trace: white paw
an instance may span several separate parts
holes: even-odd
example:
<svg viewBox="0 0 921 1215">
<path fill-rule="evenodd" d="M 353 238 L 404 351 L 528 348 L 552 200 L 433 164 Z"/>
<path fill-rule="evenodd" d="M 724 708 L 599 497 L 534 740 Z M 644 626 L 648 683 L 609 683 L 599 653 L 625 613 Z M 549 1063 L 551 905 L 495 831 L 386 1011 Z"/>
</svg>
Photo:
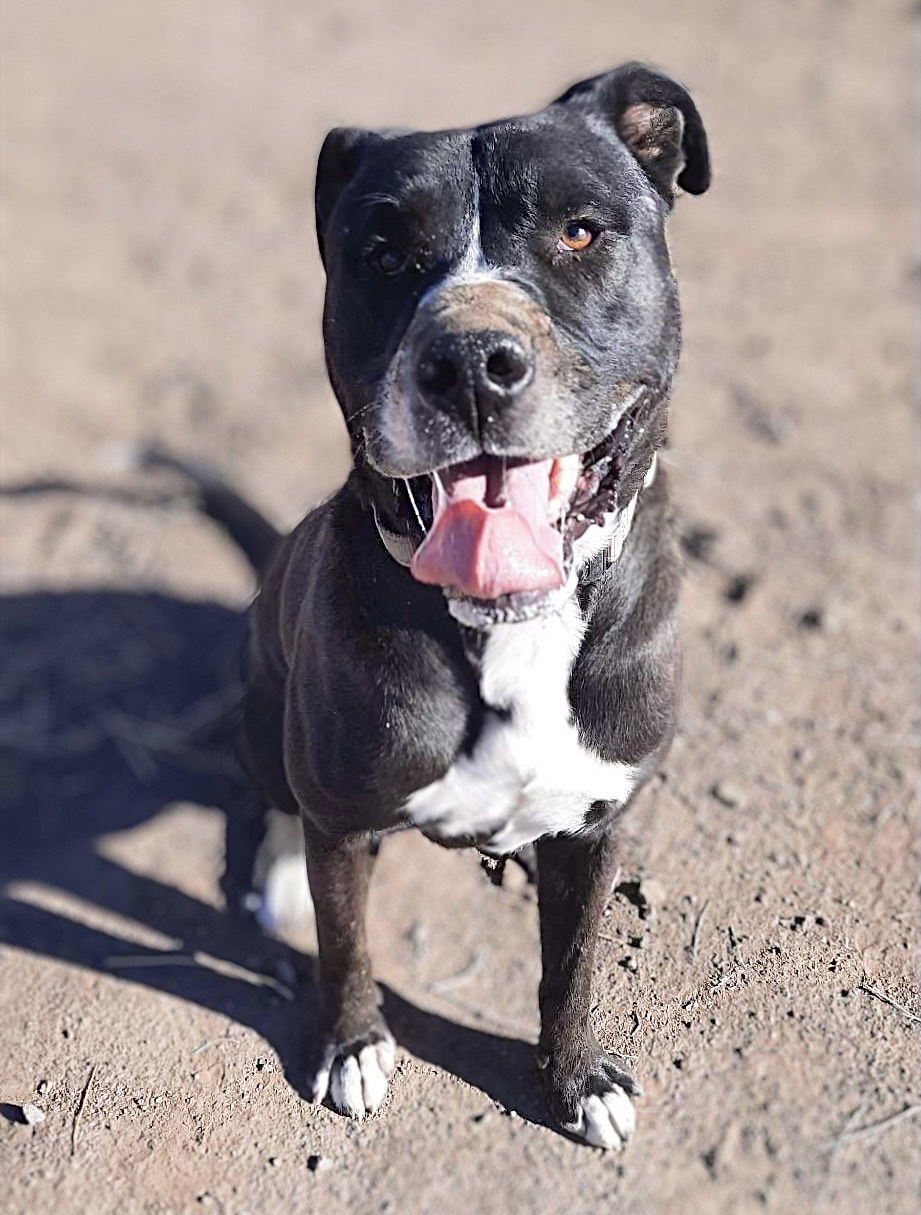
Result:
<svg viewBox="0 0 921 1215">
<path fill-rule="evenodd" d="M 319 1102 L 327 1096 L 335 1109 L 346 1116 L 359 1119 L 378 1110 L 387 1093 L 390 1077 L 395 1065 L 395 1044 L 390 1036 L 372 1043 L 351 1048 L 328 1047 L 325 1058 L 314 1079 L 312 1101 Z"/>
<path fill-rule="evenodd" d="M 283 935 L 303 927 L 313 917 L 313 903 L 308 881 L 304 854 L 287 853 L 275 858 L 266 872 L 255 913 L 255 917 L 263 930 L 273 935 Z"/>
<path fill-rule="evenodd" d="M 622 1150 L 635 1129 L 636 1119 L 634 1105 L 627 1093 L 618 1085 L 612 1084 L 599 1095 L 591 1094 L 580 1099 L 576 1121 L 562 1124 L 564 1129 L 592 1146 L 612 1150 Z"/>
</svg>

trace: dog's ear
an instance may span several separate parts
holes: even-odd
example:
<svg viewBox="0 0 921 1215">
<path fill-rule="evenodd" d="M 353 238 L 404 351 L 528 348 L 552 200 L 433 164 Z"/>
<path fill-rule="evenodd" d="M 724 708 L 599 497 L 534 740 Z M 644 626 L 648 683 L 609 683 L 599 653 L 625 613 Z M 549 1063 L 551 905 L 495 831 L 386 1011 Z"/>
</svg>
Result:
<svg viewBox="0 0 921 1215">
<path fill-rule="evenodd" d="M 318 242 L 321 256 L 325 265 L 325 235 L 326 227 L 334 206 L 341 192 L 355 173 L 366 148 L 385 139 L 387 133 L 358 128 L 340 127 L 330 131 L 324 140 L 318 159 L 315 188 L 315 211 Z"/>
<path fill-rule="evenodd" d="M 688 92 L 671 78 L 642 64 L 629 63 L 602 75 L 578 83 L 570 87 L 554 104 L 576 105 L 594 112 L 613 127 L 619 137 L 635 157 L 658 192 L 671 204 L 676 185 L 689 193 L 702 194 L 710 185 L 710 164 L 706 133 L 699 113 Z"/>
</svg>

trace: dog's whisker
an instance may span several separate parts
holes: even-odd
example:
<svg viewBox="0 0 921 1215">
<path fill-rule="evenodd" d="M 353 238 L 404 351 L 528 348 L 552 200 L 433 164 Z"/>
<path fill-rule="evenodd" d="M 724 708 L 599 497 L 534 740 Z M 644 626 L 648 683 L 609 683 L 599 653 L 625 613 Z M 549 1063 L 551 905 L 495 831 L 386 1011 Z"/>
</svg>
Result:
<svg viewBox="0 0 921 1215">
<path fill-rule="evenodd" d="M 407 494 L 418 524 L 423 533 L 426 534 L 427 530 L 418 507 L 414 496 L 409 478 L 404 477 L 402 479 L 406 487 Z"/>
<path fill-rule="evenodd" d="M 353 421 L 359 418 L 373 408 L 379 403 L 376 401 L 371 401 L 366 406 L 362 407 L 349 415 L 349 420 Z"/>
</svg>

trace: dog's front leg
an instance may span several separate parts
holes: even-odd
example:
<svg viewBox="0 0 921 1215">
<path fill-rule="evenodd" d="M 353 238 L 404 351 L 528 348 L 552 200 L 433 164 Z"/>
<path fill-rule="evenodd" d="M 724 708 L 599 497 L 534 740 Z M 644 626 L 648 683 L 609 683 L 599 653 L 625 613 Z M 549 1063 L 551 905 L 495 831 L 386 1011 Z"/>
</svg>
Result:
<svg viewBox="0 0 921 1215">
<path fill-rule="evenodd" d="M 614 844 L 611 833 L 603 830 L 590 836 L 550 837 L 538 841 L 538 884 L 542 963 L 540 994 L 541 1033 L 538 1054 L 550 1114 L 564 1129 L 594 1146 L 619 1149 L 627 1142 L 636 1122 L 631 1098 L 641 1090 L 621 1057 L 603 1052 L 590 1027 L 592 969 L 599 922 L 609 892 L 614 868 Z"/>
<path fill-rule="evenodd" d="M 315 910 L 319 950 L 319 968 L 321 1007 L 321 1033 L 312 1068 L 312 1100 L 321 1101 L 327 1094 L 334 1108 L 347 1115 L 359 1118 L 378 1109 L 385 1096 L 395 1059 L 394 1041 L 379 1008 L 379 993 L 373 979 L 367 947 L 365 923 L 368 890 L 375 859 L 375 846 L 369 836 L 348 836 L 333 841 L 306 830 L 307 869 Z"/>
</svg>

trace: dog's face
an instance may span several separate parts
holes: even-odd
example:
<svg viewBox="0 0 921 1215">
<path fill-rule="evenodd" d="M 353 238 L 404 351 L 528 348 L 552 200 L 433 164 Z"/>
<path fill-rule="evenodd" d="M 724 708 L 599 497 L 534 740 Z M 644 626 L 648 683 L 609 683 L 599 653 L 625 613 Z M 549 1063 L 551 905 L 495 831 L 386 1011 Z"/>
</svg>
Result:
<svg viewBox="0 0 921 1215">
<path fill-rule="evenodd" d="M 433 525 L 412 566 L 416 576 L 483 602 L 544 593 L 565 581 L 573 538 L 615 505 L 625 465 L 650 461 L 663 427 L 652 415 L 666 401 L 680 342 L 678 301 L 664 230 L 676 186 L 698 194 L 710 183 L 706 138 L 696 108 L 683 87 L 641 66 L 629 65 L 577 86 L 538 114 L 468 129 L 431 133 L 332 131 L 321 152 L 317 184 L 317 229 L 328 280 L 324 327 L 329 374 L 350 430 L 356 457 L 387 478 L 431 478 L 421 506 Z"/>
</svg>

